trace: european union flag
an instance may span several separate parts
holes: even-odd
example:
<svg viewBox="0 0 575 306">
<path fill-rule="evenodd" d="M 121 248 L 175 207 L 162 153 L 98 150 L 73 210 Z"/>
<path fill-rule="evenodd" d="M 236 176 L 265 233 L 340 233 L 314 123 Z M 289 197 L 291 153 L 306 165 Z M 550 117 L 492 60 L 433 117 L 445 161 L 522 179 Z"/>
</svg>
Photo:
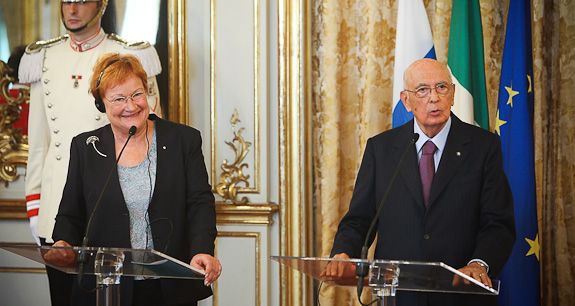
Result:
<svg viewBox="0 0 575 306">
<path fill-rule="evenodd" d="M 517 239 L 510 258 L 500 275 L 501 285 L 499 300 L 499 305 L 540 305 L 540 269 L 539 260 L 540 250 L 538 234 L 534 161 L 533 118 L 534 112 L 533 75 L 530 0 L 510 0 L 500 83 L 498 109 L 496 117 L 495 132 L 501 136 L 503 155 L 503 164 L 510 183 L 514 198 Z"/>
</svg>

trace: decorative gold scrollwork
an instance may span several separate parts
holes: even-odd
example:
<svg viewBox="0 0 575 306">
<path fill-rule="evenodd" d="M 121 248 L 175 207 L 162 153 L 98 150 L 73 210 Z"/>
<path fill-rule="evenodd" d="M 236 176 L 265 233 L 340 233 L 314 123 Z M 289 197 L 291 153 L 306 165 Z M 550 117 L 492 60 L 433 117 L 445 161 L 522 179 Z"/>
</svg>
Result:
<svg viewBox="0 0 575 306">
<path fill-rule="evenodd" d="M 234 137 L 231 142 L 227 141 L 225 143 L 235 152 L 235 159 L 233 163 L 229 164 L 227 159 L 224 159 L 221 168 L 223 171 L 220 175 L 220 183 L 216 186 L 216 190 L 219 195 L 222 196 L 224 201 L 230 201 L 235 204 L 245 205 L 248 201 L 247 197 L 243 197 L 239 202 L 237 199 L 237 194 L 239 193 L 238 184 L 245 183 L 245 188 L 249 188 L 249 175 L 244 175 L 243 169 L 249 166 L 247 163 L 240 164 L 245 158 L 249 151 L 251 143 L 245 141 L 241 134 L 244 128 L 240 128 L 238 132 L 236 133 L 235 125 L 240 122 L 237 110 L 235 110 L 230 120 Z"/>
<path fill-rule="evenodd" d="M 20 104 L 29 103 L 29 89 L 21 88 L 18 91 L 18 97 L 12 97 L 7 86 L 15 80 L 7 75 L 13 71 L 2 61 L 0 61 L 0 94 L 6 103 L 0 104 L 0 181 L 7 187 L 8 183 L 18 179 L 17 167 L 26 167 L 28 156 L 28 140 L 26 135 L 22 135 L 21 129 L 14 129 L 12 124 L 20 119 Z"/>
</svg>

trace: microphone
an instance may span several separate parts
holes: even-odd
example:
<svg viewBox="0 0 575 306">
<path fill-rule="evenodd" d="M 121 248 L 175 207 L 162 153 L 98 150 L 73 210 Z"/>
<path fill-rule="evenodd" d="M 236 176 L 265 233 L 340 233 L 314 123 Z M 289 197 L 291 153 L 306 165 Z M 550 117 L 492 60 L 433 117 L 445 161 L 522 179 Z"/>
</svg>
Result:
<svg viewBox="0 0 575 306">
<path fill-rule="evenodd" d="M 88 242 L 89 240 L 88 236 L 93 218 L 101 202 L 101 200 L 106 190 L 114 170 L 116 170 L 119 160 L 124 150 L 132 136 L 136 133 L 137 129 L 136 126 L 132 126 L 129 130 L 129 135 L 116 160 L 113 167 L 109 173 L 106 181 L 88 221 L 85 234 L 83 238 L 82 244 L 82 248 L 79 253 L 77 262 L 78 264 L 78 283 L 80 286 L 84 275 L 85 265 L 88 259 L 86 252 L 82 249 L 88 246 Z"/>
<path fill-rule="evenodd" d="M 416 143 L 419 138 L 419 134 L 415 133 L 412 136 L 412 137 L 408 146 L 404 152 L 396 168 L 388 186 L 380 203 L 376 213 L 372 221 L 368 231 L 362 248 L 361 255 L 362 260 L 367 258 L 368 246 L 369 238 L 374 229 L 376 223 L 383 208 L 385 202 L 400 170 L 403 163 L 404 159 L 408 152 L 411 147 Z M 359 302 L 363 305 L 361 301 L 361 295 L 363 288 L 364 277 L 367 275 L 369 267 L 365 263 L 361 262 L 356 269 L 356 276 L 358 276 L 357 293 L 358 298 Z"/>
</svg>

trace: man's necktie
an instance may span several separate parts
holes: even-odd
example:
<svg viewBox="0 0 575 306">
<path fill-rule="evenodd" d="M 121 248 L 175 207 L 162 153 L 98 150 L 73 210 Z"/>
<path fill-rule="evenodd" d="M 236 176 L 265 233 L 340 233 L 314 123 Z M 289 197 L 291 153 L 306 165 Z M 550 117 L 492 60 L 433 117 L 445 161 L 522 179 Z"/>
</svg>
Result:
<svg viewBox="0 0 575 306">
<path fill-rule="evenodd" d="M 424 145 L 422 149 L 422 154 L 419 165 L 420 169 L 420 174 L 423 190 L 423 194 L 425 206 L 427 207 L 431 186 L 433 179 L 435 171 L 434 158 L 434 154 L 437 149 L 435 145 L 432 141 L 428 140 Z"/>
</svg>

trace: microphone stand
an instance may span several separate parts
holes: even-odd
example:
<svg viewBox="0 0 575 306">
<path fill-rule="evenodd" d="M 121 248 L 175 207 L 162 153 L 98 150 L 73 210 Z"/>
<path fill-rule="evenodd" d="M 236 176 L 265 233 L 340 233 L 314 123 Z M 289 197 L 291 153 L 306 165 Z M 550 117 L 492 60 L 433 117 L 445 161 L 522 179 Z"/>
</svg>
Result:
<svg viewBox="0 0 575 306">
<path fill-rule="evenodd" d="M 87 225 L 86 230 L 79 253 L 77 262 L 78 266 L 78 283 L 80 287 L 83 279 L 85 268 L 85 264 L 88 259 L 85 249 L 88 245 L 89 240 L 88 236 L 93 218 L 100 204 L 105 191 L 106 191 L 108 185 L 111 177 L 113 173 L 116 169 L 120 158 L 124 150 L 132 136 L 136 133 L 137 129 L 135 126 L 132 126 L 129 131 L 129 135 L 116 160 L 113 167 L 109 173 L 109 174 L 102 190 L 97 201 L 93 211 L 92 212 Z"/>
<path fill-rule="evenodd" d="M 374 229 L 376 223 L 383 208 L 385 202 L 400 170 L 403 163 L 404 159 L 412 145 L 416 143 L 419 138 L 419 134 L 414 133 L 412 137 L 408 146 L 404 152 L 396 168 L 389 184 L 379 205 L 375 216 L 372 221 L 367 233 L 364 243 L 362 247 L 360 260 L 367 259 L 368 246 L 369 238 Z M 369 267 L 365 262 L 360 262 L 356 269 L 356 276 L 358 276 L 357 293 L 358 299 L 361 305 L 365 305 L 361 300 L 361 294 L 363 290 L 364 277 L 368 275 Z"/>
</svg>

